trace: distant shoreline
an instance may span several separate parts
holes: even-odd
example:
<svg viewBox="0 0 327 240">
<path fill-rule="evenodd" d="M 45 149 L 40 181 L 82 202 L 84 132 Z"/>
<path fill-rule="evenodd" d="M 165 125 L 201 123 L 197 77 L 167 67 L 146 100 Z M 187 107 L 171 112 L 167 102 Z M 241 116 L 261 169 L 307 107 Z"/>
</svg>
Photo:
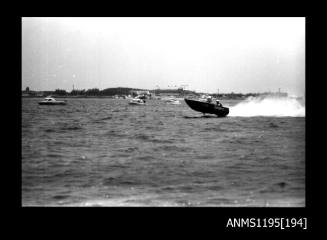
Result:
<svg viewBox="0 0 327 240">
<path fill-rule="evenodd" d="M 110 96 L 60 96 L 50 95 L 55 98 L 68 99 L 112 99 L 125 100 L 125 99 L 121 97 L 117 98 Z M 248 97 L 231 98 L 233 97 L 221 97 L 218 99 L 225 100 L 244 100 Z M 22 96 L 22 98 L 29 98 L 42 99 L 46 97 L 42 96 Z M 166 96 L 158 96 L 151 98 L 150 99 L 150 100 L 154 100 L 164 98 L 169 97 L 169 95 L 164 95 Z M 175 96 L 173 97 L 180 98 L 189 98 L 186 96 Z"/>
<path fill-rule="evenodd" d="M 279 91 L 277 92 L 250 93 L 208 93 L 198 92 L 182 89 L 184 88 L 172 89 L 161 89 L 147 90 L 131 88 L 122 87 L 112 88 L 108 88 L 101 90 L 96 88 L 85 90 L 72 90 L 70 93 L 63 89 L 57 89 L 54 91 L 31 91 L 28 86 L 25 90 L 22 91 L 22 97 L 27 98 L 43 98 L 50 95 L 56 98 L 65 98 L 69 99 L 80 98 L 91 98 L 100 99 L 104 98 L 119 99 L 131 97 L 135 97 L 137 95 L 146 95 L 150 99 L 158 99 L 164 97 L 188 98 L 191 97 L 200 97 L 204 95 L 209 95 L 215 98 L 223 100 L 243 100 L 249 97 L 288 97 L 288 93 Z"/>
<path fill-rule="evenodd" d="M 128 100 L 128 99 L 121 98 L 117 98 L 110 96 L 58 96 L 50 95 L 55 98 L 66 99 L 103 99 Z M 245 100 L 249 97 L 243 96 L 245 97 L 237 97 L 237 98 L 225 96 L 226 97 L 219 97 L 219 100 Z M 42 96 L 22 96 L 23 99 L 43 99 L 46 97 Z M 158 97 L 150 98 L 150 100 L 159 100 L 168 96 L 168 95 L 166 96 L 162 96 Z M 186 96 L 178 96 L 175 98 L 189 98 Z M 297 100 L 303 100 L 303 98 L 302 97 L 298 97 Z"/>
</svg>

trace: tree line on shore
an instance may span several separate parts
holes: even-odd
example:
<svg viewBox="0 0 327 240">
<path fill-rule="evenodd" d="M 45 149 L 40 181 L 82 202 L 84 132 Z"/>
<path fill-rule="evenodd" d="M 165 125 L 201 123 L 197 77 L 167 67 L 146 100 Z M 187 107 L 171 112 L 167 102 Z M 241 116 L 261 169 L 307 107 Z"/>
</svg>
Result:
<svg viewBox="0 0 327 240">
<path fill-rule="evenodd" d="M 49 95 L 62 96 L 106 96 L 123 95 L 127 95 L 131 94 L 132 91 L 137 91 L 142 89 L 140 89 L 118 87 L 120 88 L 109 88 L 101 90 L 97 88 L 87 89 L 88 90 L 82 89 L 83 90 L 73 89 L 73 90 L 69 92 L 63 89 L 57 89 L 54 91 L 30 91 L 28 87 L 26 90 L 22 92 L 24 93 L 22 94 L 27 94 L 30 96 L 45 96 Z"/>
<path fill-rule="evenodd" d="M 42 97 L 50 95 L 61 97 L 104 97 L 121 96 L 125 96 L 130 95 L 135 96 L 137 91 L 149 91 L 144 89 L 130 88 L 122 87 L 112 88 L 108 88 L 101 90 L 97 88 L 93 88 L 85 90 L 85 89 L 81 90 L 75 89 L 69 92 L 63 89 L 57 89 L 54 91 L 31 91 L 28 87 L 22 92 L 24 96 L 28 96 L 32 97 L 35 96 Z M 183 89 L 179 88 L 180 89 L 160 89 L 150 90 L 149 92 L 153 95 L 169 95 L 169 94 L 182 96 L 191 95 L 200 96 L 207 93 L 200 93 L 193 91 Z M 264 93 L 245 93 L 247 94 L 240 93 L 236 93 L 233 92 L 229 93 L 223 93 L 209 94 L 212 96 L 217 98 L 226 99 L 243 99 L 251 96 L 253 97 L 257 97 L 262 95 L 271 94 L 270 92 Z"/>
<path fill-rule="evenodd" d="M 122 87 L 112 88 L 108 88 L 101 90 L 97 88 L 87 89 L 88 90 L 82 89 L 83 90 L 73 89 L 73 90 L 69 92 L 63 89 L 57 89 L 54 91 L 30 91 L 28 86 L 24 92 L 23 90 L 23 94 L 31 96 L 45 96 L 49 95 L 62 96 L 116 96 L 116 95 L 120 96 L 135 95 L 137 91 L 148 91 L 152 94 L 155 95 L 163 93 L 164 94 L 193 94 L 198 95 L 198 93 L 191 91 L 180 89 L 163 89 L 149 90 L 133 88 L 126 88 Z"/>
</svg>

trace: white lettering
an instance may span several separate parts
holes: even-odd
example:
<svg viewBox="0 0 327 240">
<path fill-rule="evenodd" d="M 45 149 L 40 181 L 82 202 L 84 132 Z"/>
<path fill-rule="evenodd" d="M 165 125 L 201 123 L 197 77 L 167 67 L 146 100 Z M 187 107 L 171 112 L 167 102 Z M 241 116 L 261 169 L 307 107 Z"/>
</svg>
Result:
<svg viewBox="0 0 327 240">
<path fill-rule="evenodd" d="M 227 224 L 226 228 L 227 226 L 228 228 L 230 224 L 231 227 L 234 227 L 231 219 L 229 217 Z"/>
</svg>

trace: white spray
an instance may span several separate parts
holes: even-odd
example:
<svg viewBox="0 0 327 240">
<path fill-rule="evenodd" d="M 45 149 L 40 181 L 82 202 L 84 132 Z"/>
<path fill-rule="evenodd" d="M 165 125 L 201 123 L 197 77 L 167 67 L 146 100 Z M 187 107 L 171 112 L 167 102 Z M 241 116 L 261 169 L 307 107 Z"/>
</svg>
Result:
<svg viewBox="0 0 327 240">
<path fill-rule="evenodd" d="M 293 98 L 285 98 L 287 97 L 280 98 L 270 97 L 262 98 L 249 97 L 245 101 L 241 102 L 234 106 L 230 107 L 230 111 L 229 116 L 241 116 L 245 117 L 258 116 L 266 116 L 287 117 L 305 117 L 305 108 L 304 104 L 301 104 L 297 99 Z"/>
</svg>

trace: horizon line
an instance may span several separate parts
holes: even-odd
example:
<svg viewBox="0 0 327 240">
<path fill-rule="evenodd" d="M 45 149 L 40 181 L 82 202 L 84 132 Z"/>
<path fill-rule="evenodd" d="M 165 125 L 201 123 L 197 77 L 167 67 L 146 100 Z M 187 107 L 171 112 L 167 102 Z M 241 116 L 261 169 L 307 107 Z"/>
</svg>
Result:
<svg viewBox="0 0 327 240">
<path fill-rule="evenodd" d="M 85 90 L 85 91 L 93 89 L 99 89 L 99 91 L 110 89 L 124 88 L 131 89 L 147 91 L 151 91 L 170 90 L 176 90 L 176 91 L 180 88 L 173 88 L 175 89 L 167 88 L 158 88 L 150 89 L 131 87 L 112 87 L 100 89 L 101 88 L 93 87 L 95 88 L 81 89 L 75 89 L 69 90 L 58 88 L 57 88 L 54 90 L 35 90 L 29 89 L 29 91 L 40 92 L 53 92 L 57 90 L 64 90 L 68 93 L 74 91 L 74 90 L 79 91 Z M 198 93 L 217 94 L 233 94 L 231 93 L 238 94 L 250 94 L 257 93 L 255 94 L 266 93 L 289 93 L 286 91 L 287 92 L 279 91 L 272 91 L 270 90 L 266 91 L 242 92 L 236 92 L 232 91 L 228 92 L 213 92 L 215 93 L 210 92 L 195 90 L 183 89 L 182 87 L 183 91 L 188 91 Z M 26 88 L 21 90 L 22 91 L 26 91 L 27 86 Z"/>
</svg>

